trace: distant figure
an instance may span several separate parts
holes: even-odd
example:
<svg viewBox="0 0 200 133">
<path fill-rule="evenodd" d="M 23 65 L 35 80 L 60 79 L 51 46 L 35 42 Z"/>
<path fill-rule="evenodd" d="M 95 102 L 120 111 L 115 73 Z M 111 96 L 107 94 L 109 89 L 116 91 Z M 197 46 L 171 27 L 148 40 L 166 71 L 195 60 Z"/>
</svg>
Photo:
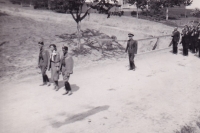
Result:
<svg viewBox="0 0 200 133">
<path fill-rule="evenodd" d="M 180 32 L 178 31 L 178 27 L 176 27 L 172 33 L 172 39 L 173 49 L 173 53 L 176 54 L 177 54 L 177 49 L 178 43 L 180 39 Z"/>
<path fill-rule="evenodd" d="M 133 41 L 133 37 L 134 35 L 130 33 L 128 35 L 129 39 L 127 43 L 127 46 L 125 52 L 129 51 L 128 52 L 129 59 L 130 69 L 128 70 L 135 70 L 135 66 L 134 61 L 135 54 L 137 54 L 137 48 L 138 42 L 134 40 Z"/>
<path fill-rule="evenodd" d="M 194 52 L 197 53 L 198 53 L 199 47 L 198 49 L 198 44 L 199 32 L 199 28 L 197 27 L 195 27 L 194 40 Z"/>
<path fill-rule="evenodd" d="M 190 41 L 191 51 L 193 53 L 195 53 L 195 26 L 191 26 L 191 31 L 190 29 L 191 33 Z"/>
<path fill-rule="evenodd" d="M 42 86 L 46 85 L 50 86 L 50 84 L 48 76 L 46 75 L 46 71 L 49 64 L 49 53 L 48 51 L 44 49 L 44 43 L 42 42 L 38 42 L 40 49 L 38 62 L 38 66 L 41 70 L 43 80 L 43 84 L 39 85 Z"/>
<path fill-rule="evenodd" d="M 188 26 L 189 30 L 188 29 L 189 33 L 189 50 L 192 50 L 192 26 Z"/>
<path fill-rule="evenodd" d="M 51 51 L 50 58 L 50 62 L 48 70 L 52 69 L 51 70 L 51 78 L 54 83 L 54 88 L 57 92 L 59 88 L 58 83 L 59 76 L 60 60 L 60 56 L 59 52 L 58 52 L 55 44 L 50 44 L 50 46 L 49 46 Z"/>
<path fill-rule="evenodd" d="M 182 34 L 182 38 L 180 44 L 182 43 L 183 49 L 183 55 L 186 56 L 188 55 L 188 51 L 190 40 L 189 26 L 188 28 L 187 24 L 182 31 L 181 36 Z"/>
<path fill-rule="evenodd" d="M 200 27 L 198 27 L 198 36 L 199 34 L 198 39 L 198 46 L 199 58 L 200 56 Z"/>
<path fill-rule="evenodd" d="M 72 56 L 71 57 L 68 53 L 68 48 L 67 46 L 63 46 L 62 50 L 63 52 L 63 56 L 61 58 L 60 72 L 62 73 L 63 78 L 66 91 L 67 92 L 62 95 L 65 95 L 69 93 L 70 96 L 72 94 L 71 87 L 68 81 L 69 81 L 70 76 L 73 72 L 73 68 L 74 62 Z"/>
</svg>

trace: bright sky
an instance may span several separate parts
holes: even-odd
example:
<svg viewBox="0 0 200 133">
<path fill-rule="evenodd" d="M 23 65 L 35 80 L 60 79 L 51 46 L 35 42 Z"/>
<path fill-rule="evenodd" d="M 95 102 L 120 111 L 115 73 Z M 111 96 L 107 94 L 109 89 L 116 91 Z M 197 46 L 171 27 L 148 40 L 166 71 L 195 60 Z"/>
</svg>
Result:
<svg viewBox="0 0 200 133">
<path fill-rule="evenodd" d="M 200 0 L 193 0 L 193 1 L 192 5 L 186 7 L 187 9 L 191 9 L 198 8 L 200 9 Z"/>
</svg>

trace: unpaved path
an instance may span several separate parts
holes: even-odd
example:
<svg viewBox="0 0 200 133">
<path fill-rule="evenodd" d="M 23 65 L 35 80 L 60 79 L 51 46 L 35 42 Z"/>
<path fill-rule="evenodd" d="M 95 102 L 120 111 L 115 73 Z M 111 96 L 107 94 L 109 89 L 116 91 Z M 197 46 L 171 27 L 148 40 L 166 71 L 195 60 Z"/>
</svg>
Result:
<svg viewBox="0 0 200 133">
<path fill-rule="evenodd" d="M 196 127 L 196 121 L 200 121 L 199 117 L 200 115 L 200 90 L 199 79 L 200 65 L 199 58 L 192 54 L 187 57 L 183 57 L 180 49 L 178 55 L 174 55 L 168 50 L 147 54 L 137 55 L 135 60 L 137 67 L 136 71 L 128 71 L 128 59 L 112 59 L 97 61 L 91 61 L 86 65 L 82 65 L 87 61 L 88 57 L 79 57 L 75 62 L 74 74 L 71 76 L 70 81 L 74 95 L 68 96 L 63 96 L 64 90 L 61 78 L 60 83 L 61 89 L 57 92 L 50 87 L 42 87 L 38 86 L 42 80 L 35 67 L 37 63 L 38 49 L 35 45 L 42 36 L 46 43 L 57 43 L 60 50 L 62 40 L 55 39 L 55 35 L 68 32 L 72 33 L 76 26 L 72 19 L 67 19 L 67 15 L 55 14 L 30 10 L 26 13 L 20 8 L 13 9 L 12 5 L 9 10 L 2 8 L 2 10 L 11 11 L 15 17 L 8 16 L 1 20 L 1 40 L 9 42 L 0 47 L 4 50 L 0 55 L 4 60 L 0 67 L 7 69 L 0 71 L 12 71 L 9 76 L 3 75 L 3 78 L 8 80 L 0 81 L 1 85 L 0 102 L 0 133 L 103 133 L 120 133 L 124 132 L 129 133 L 172 133 L 185 125 L 192 125 L 195 129 L 195 133 L 200 133 L 199 128 Z M 123 26 L 123 22 L 134 23 L 132 28 L 137 35 L 141 30 L 150 34 L 158 35 L 172 33 L 169 27 L 146 21 L 136 20 L 132 22 L 133 19 L 126 18 L 124 22 L 117 18 L 120 29 L 127 29 L 128 25 Z M 89 25 L 84 22 L 83 28 L 93 27 L 97 29 L 103 27 L 95 25 Z M 111 22 L 106 19 L 103 24 L 109 26 L 115 26 L 115 21 Z M 123 39 L 128 35 L 125 31 L 122 36 L 119 30 L 116 36 Z M 114 32 L 109 29 L 103 28 L 108 34 Z M 98 21 L 98 18 L 93 17 L 91 21 Z M 66 17 L 67 24 L 63 21 Z M 30 17 L 24 15 L 30 13 Z M 67 29 L 62 28 L 68 25 Z M 10 19 L 14 19 L 11 21 L 6 21 Z M 16 66 L 16 70 L 12 67 Z M 111 19 L 109 20 L 115 20 L 116 18 Z"/>
<path fill-rule="evenodd" d="M 117 61 L 104 62 L 92 67 L 75 69 L 73 74 L 70 79 L 73 91 L 73 95 L 69 96 L 63 96 L 64 91 L 63 87 L 57 92 L 50 87 L 41 87 L 37 86 L 41 83 L 41 76 L 39 75 L 13 83 L 5 83 L 1 89 L 0 98 L 0 103 L 2 106 L 0 112 L 0 133 L 17 133 L 15 132 L 25 133 L 29 132 L 32 133 L 36 132 L 51 133 L 100 133 L 104 132 L 109 133 L 133 132 L 138 133 L 170 133 L 180 129 L 183 125 L 192 123 L 197 120 L 200 113 L 200 88 L 199 81 L 200 63 L 198 58 L 192 54 L 187 57 L 182 57 L 181 52 L 177 55 L 173 55 L 168 49 L 164 51 L 153 54 L 140 55 L 136 59 L 137 71 L 128 71 L 128 62 L 124 59 Z"/>
</svg>

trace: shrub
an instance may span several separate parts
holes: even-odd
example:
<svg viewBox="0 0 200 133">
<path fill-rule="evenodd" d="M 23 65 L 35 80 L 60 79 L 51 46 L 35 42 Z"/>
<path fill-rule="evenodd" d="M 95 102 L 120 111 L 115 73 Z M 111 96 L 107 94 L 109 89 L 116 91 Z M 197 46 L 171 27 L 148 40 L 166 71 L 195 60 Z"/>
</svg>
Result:
<svg viewBox="0 0 200 133">
<path fill-rule="evenodd" d="M 131 14 L 131 16 L 133 16 L 137 15 L 137 12 L 136 11 L 132 11 Z"/>
<path fill-rule="evenodd" d="M 168 19 L 173 20 L 178 20 L 177 16 L 175 15 L 170 15 L 168 18 Z"/>
</svg>

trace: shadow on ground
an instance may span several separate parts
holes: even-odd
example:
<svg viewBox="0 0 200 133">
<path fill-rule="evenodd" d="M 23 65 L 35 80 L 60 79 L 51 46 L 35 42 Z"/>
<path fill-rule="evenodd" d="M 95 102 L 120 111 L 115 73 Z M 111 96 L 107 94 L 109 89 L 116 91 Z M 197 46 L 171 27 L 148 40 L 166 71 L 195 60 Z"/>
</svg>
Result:
<svg viewBox="0 0 200 133">
<path fill-rule="evenodd" d="M 109 106 L 107 105 L 103 106 L 96 107 L 88 111 L 78 114 L 72 116 L 68 118 L 63 122 L 56 122 L 52 123 L 52 127 L 57 128 L 58 128 L 65 125 L 70 124 L 75 122 L 80 121 L 88 117 L 96 114 L 103 111 L 108 110 Z"/>
</svg>

